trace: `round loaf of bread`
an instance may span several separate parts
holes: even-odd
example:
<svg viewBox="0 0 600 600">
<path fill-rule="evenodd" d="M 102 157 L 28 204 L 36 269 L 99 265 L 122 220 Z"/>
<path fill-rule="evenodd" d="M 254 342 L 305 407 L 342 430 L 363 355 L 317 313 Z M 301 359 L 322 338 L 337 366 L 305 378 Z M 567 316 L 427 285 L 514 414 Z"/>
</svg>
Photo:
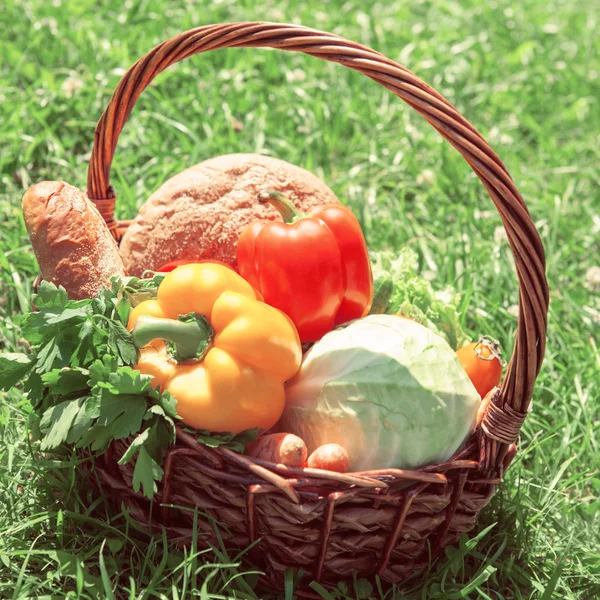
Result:
<svg viewBox="0 0 600 600">
<path fill-rule="evenodd" d="M 172 177 L 151 195 L 125 233 L 121 241 L 120 251 L 128 273 L 139 277 L 145 269 L 156 270 L 166 263 L 178 259 L 216 259 L 236 267 L 236 247 L 240 232 L 250 222 L 260 219 L 274 220 L 282 218 L 275 209 L 261 205 L 257 199 L 258 192 L 265 189 L 274 189 L 285 193 L 300 211 L 305 212 L 320 204 L 338 202 L 336 196 L 319 178 L 307 171 L 281 160 L 254 154 L 234 154 L 216 157 L 198 164 Z"/>
<path fill-rule="evenodd" d="M 110 278 L 116 275 L 125 276 L 125 269 L 116 244 L 104 220 L 94 205 L 80 189 L 61 181 L 43 181 L 29 188 L 23 197 L 22 204 L 24 220 L 43 279 L 64 287 L 71 299 L 95 298 L 103 285 L 110 285 Z"/>
</svg>

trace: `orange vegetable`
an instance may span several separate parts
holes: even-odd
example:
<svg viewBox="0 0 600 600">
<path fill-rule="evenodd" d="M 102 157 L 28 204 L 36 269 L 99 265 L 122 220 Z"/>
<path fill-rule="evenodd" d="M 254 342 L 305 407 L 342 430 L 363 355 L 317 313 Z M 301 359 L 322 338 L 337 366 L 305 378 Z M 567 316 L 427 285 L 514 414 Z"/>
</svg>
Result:
<svg viewBox="0 0 600 600">
<path fill-rule="evenodd" d="M 284 382 L 294 376 L 300 365 L 302 353 L 298 334 L 291 320 L 282 312 L 260 301 L 251 286 L 231 268 L 216 263 L 204 262 L 179 266 L 167 274 L 159 286 L 156 300 L 144 300 L 131 311 L 129 325 L 134 343 L 140 350 L 136 370 L 153 377 L 152 385 L 167 391 L 177 399 L 177 412 L 185 424 L 200 430 L 237 433 L 252 428 L 269 429 L 280 419 L 285 403 Z"/>
<path fill-rule="evenodd" d="M 457 350 L 457 356 L 459 360 L 477 391 L 483 399 L 487 393 L 499 384 L 501 379 L 503 364 L 498 343 L 498 341 L 483 337 L 477 342 L 473 342 Z"/>
<path fill-rule="evenodd" d="M 295 435 L 286 433 L 275 433 L 262 436 L 247 445 L 247 451 L 249 456 L 262 460 L 275 463 L 280 463 L 292 467 L 303 467 L 306 461 L 308 453 L 306 445 L 302 439 Z"/>
<path fill-rule="evenodd" d="M 311 468 L 321 469 L 343 473 L 348 470 L 349 462 L 349 457 L 347 451 L 340 444 L 330 443 L 319 447 L 309 456 L 307 466 Z"/>
<path fill-rule="evenodd" d="M 177 267 L 188 264 L 196 264 L 205 263 L 220 264 L 232 270 L 234 270 L 231 266 L 221 261 L 213 259 L 178 259 L 170 262 L 166 263 L 157 269 L 157 272 L 163 272 L 165 273 L 173 271 Z"/>
</svg>

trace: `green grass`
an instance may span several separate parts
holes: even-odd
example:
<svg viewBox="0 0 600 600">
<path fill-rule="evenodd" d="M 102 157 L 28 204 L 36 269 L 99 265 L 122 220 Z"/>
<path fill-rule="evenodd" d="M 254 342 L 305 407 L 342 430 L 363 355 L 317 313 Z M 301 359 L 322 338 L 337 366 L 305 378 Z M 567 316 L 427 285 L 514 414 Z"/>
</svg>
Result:
<svg viewBox="0 0 600 600">
<path fill-rule="evenodd" d="M 124 69 L 158 42 L 195 25 L 238 20 L 296 21 L 366 43 L 410 68 L 444 94 L 485 136 L 505 162 L 527 202 L 546 247 L 551 298 L 547 356 L 535 389 L 532 413 L 523 429 L 519 456 L 468 541 L 419 581 L 400 591 L 389 591 L 387 598 L 592 599 L 600 597 L 600 289 L 589 268 L 600 266 L 600 58 L 597 51 L 598 12 L 591 3 L 565 0 L 380 2 L 351 0 L 329 4 L 313 0 L 174 1 L 4 0 L 0 23 L 0 350 L 20 350 L 19 320 L 28 305 L 37 269 L 20 214 L 20 197 L 29 185 L 43 179 L 62 179 L 84 188 L 94 126 Z M 349 70 L 304 56 L 260 50 L 228 50 L 192 58 L 161 75 L 140 100 L 121 137 L 113 169 L 119 216 L 130 217 L 158 184 L 187 166 L 218 154 L 255 151 L 279 157 L 316 172 L 361 215 L 371 248 L 414 246 L 437 284 L 452 283 L 471 303 L 464 322 L 474 336 L 484 332 L 500 339 L 507 353 L 512 346 L 518 294 L 511 255 L 493 204 L 459 155 L 418 116 L 388 92 Z M 80 482 L 73 455 L 45 459 L 29 444 L 26 423 L 28 402 L 16 388 L 0 396 L 0 598 L 266 598 L 255 586 L 256 579 L 219 548 L 208 552 L 175 550 L 161 536 L 149 541 L 136 533 L 126 514 L 114 514 Z M 369 597 L 371 591 L 361 583 L 358 590 L 341 588 L 339 598 Z M 234 117 L 244 125 L 238 133 L 231 124 Z"/>
</svg>

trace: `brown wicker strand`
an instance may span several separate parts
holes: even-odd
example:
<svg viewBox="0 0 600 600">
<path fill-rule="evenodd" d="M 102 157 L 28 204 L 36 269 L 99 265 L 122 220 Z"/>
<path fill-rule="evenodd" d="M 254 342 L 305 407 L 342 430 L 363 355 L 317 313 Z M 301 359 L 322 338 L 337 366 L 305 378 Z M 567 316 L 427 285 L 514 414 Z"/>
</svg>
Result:
<svg viewBox="0 0 600 600">
<path fill-rule="evenodd" d="M 483 430 L 489 438 L 508 445 L 516 441 L 518 438 L 521 427 L 526 418 L 527 414 L 518 412 L 508 405 L 501 407 L 493 402 L 491 402 L 488 409 L 485 414 L 481 424 Z"/>
<path fill-rule="evenodd" d="M 270 463 L 259 459 L 253 459 L 254 463 L 261 465 L 282 475 L 291 476 L 312 477 L 326 479 L 330 481 L 336 481 L 359 487 L 385 488 L 388 484 L 378 479 L 388 477 L 398 480 L 421 481 L 431 483 L 440 483 L 442 484 L 446 482 L 445 476 L 437 473 L 433 474 L 428 473 L 423 470 L 383 469 L 350 473 L 339 473 L 311 468 L 297 468 L 291 467 L 281 464 Z"/>
<path fill-rule="evenodd" d="M 327 499 L 327 508 L 324 516 L 318 557 L 316 563 L 314 578 L 317 582 L 321 581 L 325 562 L 326 555 L 336 502 L 342 494 L 339 492 L 332 492 Z"/>
<path fill-rule="evenodd" d="M 437 539 L 434 545 L 432 553 L 434 557 L 438 555 L 445 546 L 444 539 L 452 523 L 453 518 L 457 510 L 458 504 L 468 476 L 468 472 L 460 472 L 454 481 L 450 505 L 448 507 L 445 513 L 444 523 L 438 533 Z"/>
<path fill-rule="evenodd" d="M 377 575 L 381 576 L 385 570 L 388 564 L 394 547 L 400 534 L 409 510 L 415 498 L 426 488 L 428 484 L 423 484 L 404 493 L 397 513 L 395 522 L 387 542 L 382 553 L 376 573 Z"/>
<path fill-rule="evenodd" d="M 224 462 L 221 456 L 213 450 L 203 444 L 197 442 L 197 440 L 193 436 L 177 427 L 177 441 L 186 446 L 187 448 L 206 459 L 217 469 L 223 469 Z"/>
<path fill-rule="evenodd" d="M 334 481 L 365 488 L 386 488 L 387 484 L 375 478 L 378 472 L 365 472 L 364 474 L 332 472 L 318 469 L 306 468 L 297 468 L 291 467 L 281 464 L 270 463 L 253 457 L 252 462 L 262 466 L 280 475 L 287 476 L 313 477 L 317 479 L 326 479 L 329 481 Z M 428 476 L 415 472 L 417 477 L 422 477 L 426 479 Z M 405 478 L 412 479 L 410 476 Z"/>
<path fill-rule="evenodd" d="M 455 461 L 454 456 L 451 461 L 437 465 L 424 466 L 421 470 L 422 473 L 433 472 L 440 474 L 449 470 L 454 470 L 458 469 L 463 470 L 470 470 L 477 469 L 479 465 L 478 461 L 468 460 L 461 460 L 457 458 Z"/>
<path fill-rule="evenodd" d="M 292 502 L 299 504 L 300 500 L 298 494 L 288 481 L 268 469 L 257 464 L 246 457 L 236 453 L 226 448 L 220 448 L 222 453 L 233 462 L 246 468 L 247 470 L 277 487 L 285 494 L 289 497 Z"/>
<path fill-rule="evenodd" d="M 259 483 L 248 486 L 247 497 L 246 496 L 247 505 L 247 514 L 248 532 L 249 542 L 252 543 L 256 540 L 256 532 L 255 521 L 256 517 L 255 510 L 255 498 L 261 487 Z"/>
<path fill-rule="evenodd" d="M 173 470 L 173 462 L 174 458 L 184 455 L 193 455 L 193 451 L 187 448 L 170 447 L 167 451 L 164 463 L 165 464 L 163 478 L 161 503 L 162 505 L 161 509 L 164 522 L 168 522 L 168 517 L 169 513 L 167 505 L 170 499 L 171 485 Z"/>
</svg>

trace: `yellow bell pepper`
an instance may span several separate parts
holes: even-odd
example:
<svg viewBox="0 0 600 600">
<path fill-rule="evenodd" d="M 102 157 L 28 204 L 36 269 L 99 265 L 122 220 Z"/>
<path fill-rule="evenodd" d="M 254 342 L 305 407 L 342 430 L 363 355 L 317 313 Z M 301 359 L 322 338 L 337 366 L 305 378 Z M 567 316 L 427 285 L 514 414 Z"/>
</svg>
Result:
<svg viewBox="0 0 600 600">
<path fill-rule="evenodd" d="M 156 300 L 146 300 L 132 310 L 129 321 L 135 343 L 140 349 L 137 370 L 153 377 L 153 385 L 169 392 L 178 400 L 177 411 L 187 425 L 204 430 L 236 433 L 253 428 L 268 429 L 278 421 L 283 411 L 285 400 L 284 383 L 296 374 L 301 361 L 302 351 L 298 333 L 291 319 L 281 311 L 264 303 L 253 287 L 234 271 L 220 264 L 207 262 L 183 265 L 168 273 L 159 286 Z"/>
</svg>

